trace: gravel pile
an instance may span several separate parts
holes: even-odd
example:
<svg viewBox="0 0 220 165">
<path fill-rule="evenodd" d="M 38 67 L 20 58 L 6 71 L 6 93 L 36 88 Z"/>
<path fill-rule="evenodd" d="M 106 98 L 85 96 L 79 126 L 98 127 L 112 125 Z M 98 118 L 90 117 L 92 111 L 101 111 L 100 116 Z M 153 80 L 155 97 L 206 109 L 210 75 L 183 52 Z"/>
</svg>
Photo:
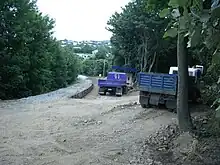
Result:
<svg viewBox="0 0 220 165">
<path fill-rule="evenodd" d="M 149 145 L 150 146 L 154 147 L 156 150 L 160 151 L 164 151 L 169 150 L 172 146 L 172 141 L 180 134 L 178 126 L 175 124 L 171 124 L 163 127 L 158 131 L 154 134 L 149 137 L 149 139 L 147 139 L 145 143 Z"/>
</svg>

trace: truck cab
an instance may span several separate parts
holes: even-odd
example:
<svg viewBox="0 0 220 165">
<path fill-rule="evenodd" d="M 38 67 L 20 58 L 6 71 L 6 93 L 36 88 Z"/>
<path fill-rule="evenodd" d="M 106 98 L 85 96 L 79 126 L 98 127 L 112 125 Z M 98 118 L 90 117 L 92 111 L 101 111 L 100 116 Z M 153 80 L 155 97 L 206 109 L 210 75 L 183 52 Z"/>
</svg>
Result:
<svg viewBox="0 0 220 165">
<path fill-rule="evenodd" d="M 106 78 L 107 79 L 100 79 L 98 80 L 99 92 L 100 95 L 106 95 L 107 92 L 111 94 L 111 95 L 122 96 L 123 93 L 127 93 L 127 89 L 128 75 L 127 77 L 126 73 L 120 72 L 109 72 Z"/>
<path fill-rule="evenodd" d="M 189 100 L 191 100 L 193 102 L 198 102 L 198 98 L 199 99 L 201 98 L 200 89 L 200 84 L 201 84 L 200 80 L 201 76 L 203 73 L 203 69 L 204 69 L 202 65 L 195 65 L 197 66 L 189 67 L 188 68 L 189 77 L 188 80 L 188 86 L 189 92 L 188 90 L 189 96 Z M 170 67 L 169 75 L 170 74 L 178 74 L 178 67 Z"/>
<path fill-rule="evenodd" d="M 126 73 L 118 72 L 109 72 L 107 75 L 107 80 L 111 80 L 122 81 L 127 81 L 127 77 Z"/>
<path fill-rule="evenodd" d="M 127 94 L 128 90 L 132 88 L 133 86 L 133 74 L 131 73 L 137 72 L 137 70 L 133 68 L 123 67 L 116 66 L 112 66 L 112 69 L 116 70 L 113 72 L 108 72 L 106 79 L 100 79 L 98 80 L 99 92 L 100 95 L 106 95 L 107 92 L 111 94 L 111 95 L 122 96 L 123 94 Z"/>
<path fill-rule="evenodd" d="M 191 77 L 195 77 L 200 78 L 201 76 L 202 73 L 203 75 L 203 66 L 199 65 L 195 65 L 197 66 L 193 66 L 191 69 L 190 67 L 188 68 L 189 76 Z M 178 74 L 178 67 L 170 67 L 169 74 Z"/>
</svg>

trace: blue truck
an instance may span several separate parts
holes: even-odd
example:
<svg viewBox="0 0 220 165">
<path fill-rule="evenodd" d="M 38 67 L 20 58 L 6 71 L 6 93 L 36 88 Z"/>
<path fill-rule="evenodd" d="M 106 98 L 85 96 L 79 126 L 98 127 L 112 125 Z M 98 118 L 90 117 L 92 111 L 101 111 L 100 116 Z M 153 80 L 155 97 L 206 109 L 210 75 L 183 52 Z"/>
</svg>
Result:
<svg viewBox="0 0 220 165">
<path fill-rule="evenodd" d="M 106 95 L 107 92 L 111 94 L 111 95 L 122 96 L 122 94 L 126 94 L 128 90 L 127 81 L 127 77 L 126 73 L 114 72 L 109 72 L 106 79 L 100 79 L 98 80 L 99 92 L 100 95 Z"/>
<path fill-rule="evenodd" d="M 176 67 L 171 67 L 170 70 L 169 74 L 153 73 L 148 73 L 140 72 L 138 76 L 138 87 L 140 92 L 139 95 L 139 101 L 142 107 L 144 108 L 148 107 L 152 105 L 158 106 L 159 105 L 165 105 L 166 108 L 171 110 L 175 110 L 176 109 L 177 97 L 177 93 L 178 77 L 177 72 L 178 74 L 178 68 Z M 201 75 L 203 71 L 203 67 L 200 66 L 192 68 L 188 68 L 189 74 L 189 100 L 195 102 L 201 97 L 199 87 L 199 78 Z"/>
<path fill-rule="evenodd" d="M 112 94 L 110 95 L 122 96 L 123 94 L 127 94 L 128 90 L 129 90 L 133 87 L 133 83 L 132 78 L 133 77 L 131 72 L 136 72 L 136 70 L 135 69 L 123 67 L 113 66 L 112 69 L 118 70 L 122 70 L 125 72 L 118 72 L 116 71 L 112 72 L 108 72 L 107 77 L 104 79 L 100 79 L 98 80 L 99 92 L 100 95 L 105 95 L 108 93 Z"/>
</svg>

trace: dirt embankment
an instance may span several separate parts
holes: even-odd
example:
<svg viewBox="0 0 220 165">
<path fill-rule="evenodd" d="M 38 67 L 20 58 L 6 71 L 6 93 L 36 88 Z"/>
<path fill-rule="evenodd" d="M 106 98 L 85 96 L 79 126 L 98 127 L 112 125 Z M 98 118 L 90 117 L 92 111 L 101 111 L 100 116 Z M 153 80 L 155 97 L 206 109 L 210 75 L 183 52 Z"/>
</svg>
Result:
<svg viewBox="0 0 220 165">
<path fill-rule="evenodd" d="M 27 104 L 23 102 L 16 104 L 11 103 L 6 106 L 2 105 L 0 108 L 0 164 L 6 165 L 11 164 L 21 165 L 26 164 L 40 165 L 38 164 L 57 165 L 63 164 L 68 165 L 92 164 L 97 165 L 112 164 L 117 165 L 134 163 L 134 155 L 139 152 L 136 148 L 139 142 L 161 127 L 162 125 L 166 125 L 175 120 L 175 115 L 166 111 L 151 109 L 143 109 L 137 104 L 138 98 L 137 93 L 121 97 L 104 96 L 100 97 L 97 93 L 97 86 L 89 95 L 82 99 L 72 99 L 52 100 L 45 102 L 35 102 L 31 104 Z"/>
</svg>

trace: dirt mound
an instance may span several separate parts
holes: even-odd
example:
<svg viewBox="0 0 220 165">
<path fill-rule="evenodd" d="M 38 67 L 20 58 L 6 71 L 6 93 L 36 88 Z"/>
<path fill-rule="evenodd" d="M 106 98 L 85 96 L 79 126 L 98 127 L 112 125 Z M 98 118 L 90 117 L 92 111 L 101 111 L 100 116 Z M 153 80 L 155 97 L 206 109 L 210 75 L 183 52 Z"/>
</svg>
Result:
<svg viewBox="0 0 220 165">
<path fill-rule="evenodd" d="M 146 152 L 149 152 L 144 155 L 150 153 L 150 158 L 155 161 L 165 165 L 215 165 L 220 164 L 220 137 L 217 133 L 216 129 L 210 129 L 214 127 L 213 126 L 212 118 L 213 116 L 209 114 L 205 114 L 205 115 L 193 117 L 193 122 L 197 129 L 193 134 L 187 133 L 189 132 L 184 133 L 180 133 L 180 132 L 176 123 L 173 123 L 167 126 L 163 127 L 158 131 L 150 136 L 145 142 L 144 147 Z"/>
</svg>

